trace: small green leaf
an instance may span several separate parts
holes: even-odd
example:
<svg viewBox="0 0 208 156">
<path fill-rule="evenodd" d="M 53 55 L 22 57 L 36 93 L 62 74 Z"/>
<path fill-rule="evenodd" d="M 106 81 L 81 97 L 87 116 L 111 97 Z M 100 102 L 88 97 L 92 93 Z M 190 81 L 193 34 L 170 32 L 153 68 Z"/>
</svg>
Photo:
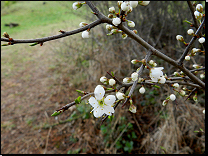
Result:
<svg viewBox="0 0 208 156">
<path fill-rule="evenodd" d="M 195 131 L 193 132 L 198 133 L 200 131 Z"/>
<path fill-rule="evenodd" d="M 111 75 L 114 76 L 114 74 L 115 73 L 111 72 Z"/>
<path fill-rule="evenodd" d="M 62 111 L 56 111 L 50 116 L 56 116 L 62 113 Z"/>
<path fill-rule="evenodd" d="M 2 44 L 4 45 L 0 45 L 3 46 L 8 46 L 8 44 Z"/>
<path fill-rule="evenodd" d="M 78 104 L 81 102 L 81 96 L 79 96 L 76 100 L 75 98 L 75 103 Z"/>
<path fill-rule="evenodd" d="M 185 22 L 191 25 L 192 23 L 190 21 L 184 20 L 182 21 Z"/>
<path fill-rule="evenodd" d="M 162 87 L 155 85 L 154 85 L 151 87 L 160 88 Z"/>
<path fill-rule="evenodd" d="M 75 90 L 79 93 L 84 93 L 84 92 L 80 90 Z"/>
<path fill-rule="evenodd" d="M 106 88 L 106 90 L 113 90 L 113 88 Z"/>
<path fill-rule="evenodd" d="M 203 132 L 203 130 L 204 129 L 200 128 L 200 131 Z"/>
<path fill-rule="evenodd" d="M 110 119 L 111 122 L 113 120 L 114 116 L 112 115 L 107 117 Z"/>
<path fill-rule="evenodd" d="M 38 44 L 38 42 L 34 43 L 29 46 L 34 46 Z"/>
</svg>

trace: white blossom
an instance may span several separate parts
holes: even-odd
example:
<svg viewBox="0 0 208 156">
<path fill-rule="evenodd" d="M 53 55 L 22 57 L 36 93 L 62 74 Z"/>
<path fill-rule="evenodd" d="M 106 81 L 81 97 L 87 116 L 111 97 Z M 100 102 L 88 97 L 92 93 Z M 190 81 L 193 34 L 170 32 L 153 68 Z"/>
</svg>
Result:
<svg viewBox="0 0 208 156">
<path fill-rule="evenodd" d="M 173 86 L 175 88 L 179 88 L 179 84 L 178 83 L 174 83 Z"/>
<path fill-rule="evenodd" d="M 138 74 L 135 72 L 131 74 L 131 77 L 133 81 L 136 81 L 138 78 Z"/>
<path fill-rule="evenodd" d="M 130 63 L 134 64 L 138 63 L 138 60 L 136 59 L 134 59 L 130 61 L 132 62 Z"/>
<path fill-rule="evenodd" d="M 130 6 L 128 2 L 123 2 L 121 5 L 121 9 L 124 11 L 128 11 L 130 8 Z"/>
<path fill-rule="evenodd" d="M 116 84 L 116 81 L 113 79 L 109 79 L 109 85 L 110 85 L 112 86 Z"/>
<path fill-rule="evenodd" d="M 164 100 L 162 104 L 164 106 L 166 106 L 169 100 Z"/>
<path fill-rule="evenodd" d="M 108 79 L 104 76 L 103 75 L 100 79 L 100 82 L 105 83 L 107 80 Z"/>
<path fill-rule="evenodd" d="M 128 77 L 127 77 L 123 79 L 123 83 L 128 84 L 126 83 L 130 83 L 132 79 Z"/>
<path fill-rule="evenodd" d="M 196 64 L 195 64 L 194 63 L 193 68 L 197 68 L 196 69 L 200 66 Z"/>
<path fill-rule="evenodd" d="M 83 31 L 82 34 L 82 38 L 89 38 L 89 33 L 86 29 L 86 31 Z"/>
<path fill-rule="evenodd" d="M 106 29 L 110 31 L 112 29 L 112 25 L 108 24 L 106 25 Z"/>
<path fill-rule="evenodd" d="M 174 101 L 176 98 L 177 97 L 173 94 L 170 95 L 170 100 Z"/>
<path fill-rule="evenodd" d="M 125 94 L 120 92 L 118 92 L 117 91 L 116 96 L 119 100 L 126 98 L 125 97 L 124 98 Z"/>
<path fill-rule="evenodd" d="M 185 56 L 185 60 L 188 61 L 190 60 L 190 56 L 186 55 L 188 56 Z"/>
<path fill-rule="evenodd" d="M 114 17 L 112 23 L 116 26 L 117 26 L 121 23 L 121 19 L 117 17 L 115 19 Z"/>
<path fill-rule="evenodd" d="M 143 6 L 147 6 L 150 2 L 151 1 L 140 1 L 140 3 L 139 4 Z"/>
<path fill-rule="evenodd" d="M 131 27 L 135 27 L 135 23 L 132 21 L 128 21 L 128 26 Z"/>
<path fill-rule="evenodd" d="M 200 78 L 202 79 L 206 77 L 205 76 L 204 74 L 200 74 Z"/>
<path fill-rule="evenodd" d="M 110 13 L 115 13 L 115 8 L 114 7 L 110 7 L 109 10 Z"/>
<path fill-rule="evenodd" d="M 130 6 L 133 8 L 137 7 L 138 3 L 138 1 L 130 1 Z"/>
<path fill-rule="evenodd" d="M 192 29 L 190 29 L 187 31 L 188 35 L 193 35 L 194 34 L 194 30 Z"/>
<path fill-rule="evenodd" d="M 183 36 L 181 35 L 177 35 L 176 38 L 178 41 L 184 41 Z"/>
<path fill-rule="evenodd" d="M 194 13 L 196 19 L 201 19 L 202 18 L 202 14 L 200 12 L 196 11 Z"/>
<path fill-rule="evenodd" d="M 149 63 L 150 65 L 154 65 L 155 62 L 152 60 L 150 60 Z"/>
<path fill-rule="evenodd" d="M 158 83 L 164 84 L 166 81 L 165 77 L 163 76 L 159 78 Z"/>
<path fill-rule="evenodd" d="M 184 92 L 186 91 L 180 90 L 179 93 L 181 96 L 185 96 L 186 93 Z"/>
<path fill-rule="evenodd" d="M 200 43 L 204 43 L 205 42 L 205 38 L 204 37 L 200 37 L 202 38 L 198 38 L 200 39 L 198 40 Z"/>
<path fill-rule="evenodd" d="M 152 80 L 152 82 L 158 82 L 158 78 L 159 79 L 163 76 L 163 72 L 161 70 L 165 69 L 162 67 L 153 67 L 155 68 L 151 68 L 150 71 L 150 77 Z"/>
<path fill-rule="evenodd" d="M 201 4 L 197 4 L 196 9 L 197 11 L 202 12 L 203 10 L 203 5 Z"/>
<path fill-rule="evenodd" d="M 95 97 L 90 97 L 89 102 L 90 104 L 93 108 L 93 113 L 96 118 L 100 117 L 104 114 L 110 115 L 111 116 L 114 111 L 113 105 L 116 100 L 116 97 L 113 95 L 108 95 L 105 99 L 104 96 L 105 92 L 104 88 L 100 85 L 97 85 L 97 86 L 94 91 L 94 93 Z"/>
<path fill-rule="evenodd" d="M 74 2 L 72 6 L 74 10 L 76 10 L 82 6 L 83 4 L 79 2 L 75 2 L 75 4 Z"/>
<path fill-rule="evenodd" d="M 203 114 L 205 114 L 205 108 L 203 111 Z"/>
<path fill-rule="evenodd" d="M 140 93 L 143 94 L 145 93 L 145 88 L 143 87 L 142 86 L 139 90 Z"/>
<path fill-rule="evenodd" d="M 83 22 L 82 21 L 79 25 L 81 27 L 85 27 L 83 26 L 89 25 L 87 23 Z"/>
</svg>

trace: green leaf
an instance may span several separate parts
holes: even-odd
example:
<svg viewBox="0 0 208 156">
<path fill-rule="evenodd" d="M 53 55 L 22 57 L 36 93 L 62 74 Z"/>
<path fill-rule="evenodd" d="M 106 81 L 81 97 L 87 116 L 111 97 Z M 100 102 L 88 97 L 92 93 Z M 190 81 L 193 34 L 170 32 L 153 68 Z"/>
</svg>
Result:
<svg viewBox="0 0 208 156">
<path fill-rule="evenodd" d="M 198 133 L 200 131 L 195 131 L 193 132 Z"/>
<path fill-rule="evenodd" d="M 62 111 L 56 111 L 50 116 L 56 116 L 62 113 Z"/>
<path fill-rule="evenodd" d="M 106 90 L 113 90 L 113 88 L 106 88 Z"/>
<path fill-rule="evenodd" d="M 154 85 L 151 87 L 160 88 L 162 87 L 155 85 Z"/>
<path fill-rule="evenodd" d="M 8 44 L 2 44 L 4 45 L 0 45 L 3 46 L 8 46 Z"/>
<path fill-rule="evenodd" d="M 203 130 L 204 129 L 200 128 L 200 131 L 203 132 Z"/>
<path fill-rule="evenodd" d="M 84 92 L 80 90 L 75 90 L 79 93 L 84 93 Z"/>
<path fill-rule="evenodd" d="M 76 100 L 75 98 L 75 103 L 78 104 L 81 102 L 81 96 L 79 96 Z"/>
<path fill-rule="evenodd" d="M 191 25 L 192 23 L 190 21 L 184 20 L 182 21 L 185 22 Z"/>
<path fill-rule="evenodd" d="M 114 74 L 115 73 L 111 72 L 111 75 L 114 76 Z"/>
<path fill-rule="evenodd" d="M 34 46 L 38 44 L 38 42 L 34 43 L 29 46 Z"/>
</svg>

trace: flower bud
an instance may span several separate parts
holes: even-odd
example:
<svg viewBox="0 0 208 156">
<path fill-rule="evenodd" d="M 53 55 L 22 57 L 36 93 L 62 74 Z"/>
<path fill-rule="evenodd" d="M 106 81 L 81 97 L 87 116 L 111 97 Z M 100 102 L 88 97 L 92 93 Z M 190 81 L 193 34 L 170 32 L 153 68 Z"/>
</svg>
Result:
<svg viewBox="0 0 208 156">
<path fill-rule="evenodd" d="M 83 26 L 89 25 L 87 23 L 83 22 L 82 21 L 79 25 L 81 27 L 85 27 Z"/>
<path fill-rule="evenodd" d="M 165 77 L 163 76 L 159 78 L 158 83 L 164 84 L 166 81 Z"/>
<path fill-rule="evenodd" d="M 173 86 L 175 88 L 179 88 L 179 84 L 178 83 L 174 83 Z"/>
<path fill-rule="evenodd" d="M 198 101 L 197 98 L 197 93 L 195 93 L 194 97 L 193 95 L 193 99 L 196 103 Z"/>
<path fill-rule="evenodd" d="M 103 75 L 100 79 L 100 82 L 104 83 L 105 85 L 107 81 L 107 78 L 104 76 Z"/>
<path fill-rule="evenodd" d="M 107 23 L 106 28 L 107 30 L 111 31 L 112 29 L 112 25 L 108 24 Z"/>
<path fill-rule="evenodd" d="M 184 42 L 184 39 L 182 35 L 177 35 L 176 38 L 178 41 Z"/>
<path fill-rule="evenodd" d="M 138 1 L 130 1 L 130 5 L 132 8 L 136 8 L 138 4 Z"/>
<path fill-rule="evenodd" d="M 203 114 L 205 114 L 205 108 L 203 111 Z"/>
<path fill-rule="evenodd" d="M 127 2 L 123 2 L 121 5 L 121 9 L 124 11 L 128 11 L 130 7 L 129 3 Z"/>
<path fill-rule="evenodd" d="M 154 62 L 153 67 L 156 67 L 157 65 L 157 63 L 155 63 Z"/>
<path fill-rule="evenodd" d="M 135 72 L 131 74 L 131 77 L 133 81 L 136 81 L 138 78 L 138 74 Z"/>
<path fill-rule="evenodd" d="M 4 32 L 3 35 L 5 38 L 10 38 L 7 32 Z"/>
<path fill-rule="evenodd" d="M 83 31 L 82 34 L 82 38 L 89 38 L 89 33 L 86 29 L 86 31 Z"/>
<path fill-rule="evenodd" d="M 144 81 L 144 79 L 139 77 L 138 82 L 139 83 L 143 81 Z"/>
<path fill-rule="evenodd" d="M 122 36 L 123 39 L 125 39 L 129 36 L 128 35 L 123 33 Z"/>
<path fill-rule="evenodd" d="M 78 10 L 77 9 L 82 7 L 83 4 L 79 2 L 75 2 L 75 4 L 74 2 L 72 6 L 74 10 Z"/>
<path fill-rule="evenodd" d="M 108 18 L 112 18 L 111 19 L 113 18 L 113 14 L 108 14 Z"/>
<path fill-rule="evenodd" d="M 115 34 L 120 33 L 122 33 L 122 31 L 117 29 L 113 29 L 112 28 L 111 33 Z"/>
<path fill-rule="evenodd" d="M 133 64 L 135 64 L 139 62 L 139 60 L 135 59 L 134 59 L 130 62 Z"/>
<path fill-rule="evenodd" d="M 174 101 L 176 98 L 177 97 L 173 94 L 170 95 L 170 100 Z"/>
<path fill-rule="evenodd" d="M 120 100 L 125 98 L 125 94 L 120 92 L 117 92 L 116 95 L 116 97 Z"/>
<path fill-rule="evenodd" d="M 188 61 L 190 60 L 190 56 L 186 55 L 188 56 L 185 56 L 185 60 Z"/>
<path fill-rule="evenodd" d="M 132 79 L 129 77 L 127 77 L 123 79 L 123 83 L 126 83 L 124 84 L 130 83 Z"/>
<path fill-rule="evenodd" d="M 205 75 L 204 74 L 200 74 L 200 78 L 203 79 L 205 78 Z"/>
<path fill-rule="evenodd" d="M 143 6 L 147 6 L 150 2 L 151 1 L 139 1 L 139 4 Z"/>
<path fill-rule="evenodd" d="M 134 33 L 137 34 L 137 30 L 133 30 Z"/>
<path fill-rule="evenodd" d="M 149 63 L 152 67 L 153 66 L 155 62 L 152 60 L 150 60 Z"/>
<path fill-rule="evenodd" d="M 175 77 L 176 76 L 180 76 L 181 75 L 177 72 L 174 72 Z"/>
<path fill-rule="evenodd" d="M 109 79 L 109 85 L 110 85 L 112 86 L 116 84 L 116 81 L 113 79 Z"/>
<path fill-rule="evenodd" d="M 132 104 L 130 104 L 129 111 L 133 113 L 136 113 L 136 107 Z"/>
<path fill-rule="evenodd" d="M 116 26 L 117 26 L 121 23 L 121 19 L 117 17 L 115 19 L 114 17 L 112 23 Z"/>
<path fill-rule="evenodd" d="M 201 43 L 204 43 L 205 42 L 205 38 L 203 37 L 202 37 L 197 40 Z"/>
<path fill-rule="evenodd" d="M 185 96 L 185 91 L 181 90 L 180 89 L 179 93 L 181 96 Z"/>
<path fill-rule="evenodd" d="M 197 3 L 196 10 L 202 13 L 203 9 L 203 8 L 202 4 L 198 4 Z"/>
<path fill-rule="evenodd" d="M 127 14 L 131 13 L 133 10 L 133 9 L 130 5 L 129 11 L 128 9 Z"/>
<path fill-rule="evenodd" d="M 196 64 L 195 65 L 194 63 L 193 68 L 198 69 L 200 68 L 200 66 Z"/>
<path fill-rule="evenodd" d="M 203 16 L 200 12 L 196 11 L 194 13 L 196 19 L 198 19 L 198 20 L 202 18 L 202 16 Z"/>
<path fill-rule="evenodd" d="M 122 5 L 123 1 L 119 1 L 117 2 L 118 6 L 119 10 L 121 7 L 121 3 Z"/>
<path fill-rule="evenodd" d="M 110 7 L 109 10 L 110 13 L 115 13 L 115 8 L 114 7 Z"/>
<path fill-rule="evenodd" d="M 190 29 L 187 31 L 188 35 L 193 35 L 194 34 L 194 30 L 192 29 Z"/>
<path fill-rule="evenodd" d="M 139 90 L 140 93 L 143 94 L 145 93 L 145 88 L 143 87 L 142 86 Z"/>
<path fill-rule="evenodd" d="M 128 26 L 131 27 L 135 27 L 135 23 L 132 21 L 128 21 Z"/>
<path fill-rule="evenodd" d="M 168 104 L 169 100 L 167 100 L 167 99 L 163 101 L 162 105 L 165 106 Z"/>
</svg>

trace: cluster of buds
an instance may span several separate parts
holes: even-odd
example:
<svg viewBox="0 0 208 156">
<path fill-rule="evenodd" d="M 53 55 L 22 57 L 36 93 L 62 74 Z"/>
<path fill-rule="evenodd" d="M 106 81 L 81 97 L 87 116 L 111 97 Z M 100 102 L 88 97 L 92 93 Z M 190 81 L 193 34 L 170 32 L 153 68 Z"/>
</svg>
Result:
<svg viewBox="0 0 208 156">
<path fill-rule="evenodd" d="M 165 106 L 167 105 L 170 100 L 173 101 L 177 98 L 176 97 L 174 94 L 172 94 L 166 98 L 167 99 L 163 101 L 162 105 Z"/>
<path fill-rule="evenodd" d="M 100 79 L 100 83 L 101 81 L 102 83 L 107 85 L 108 84 L 112 86 L 113 86 L 117 83 L 116 82 L 114 79 L 109 79 L 104 76 L 103 75 Z"/>
<path fill-rule="evenodd" d="M 157 62 L 156 64 L 153 60 L 150 60 L 149 63 L 152 67 L 156 67 L 157 66 Z"/>
</svg>

